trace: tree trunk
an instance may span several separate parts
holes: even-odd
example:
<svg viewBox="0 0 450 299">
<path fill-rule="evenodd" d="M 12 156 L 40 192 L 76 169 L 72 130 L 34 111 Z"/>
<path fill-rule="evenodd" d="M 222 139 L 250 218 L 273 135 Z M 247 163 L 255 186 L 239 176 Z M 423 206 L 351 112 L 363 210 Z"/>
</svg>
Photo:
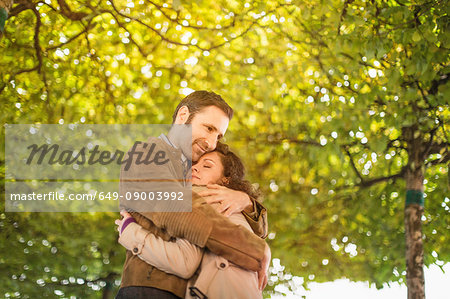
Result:
<svg viewBox="0 0 450 299">
<path fill-rule="evenodd" d="M 423 252 L 422 225 L 421 218 L 423 214 L 424 207 L 423 202 L 423 194 L 424 186 L 423 182 L 424 178 L 423 167 L 413 163 L 406 173 L 406 185 L 407 193 L 405 207 L 405 222 L 406 244 L 406 275 L 408 294 L 408 299 L 425 299 L 425 290 Z"/>
<path fill-rule="evenodd" d="M 103 280 L 106 284 L 104 288 L 103 287 L 102 299 L 110 299 L 114 298 L 113 290 L 114 280 L 117 276 L 117 273 L 112 273 L 109 273 Z"/>
<path fill-rule="evenodd" d="M 103 288 L 102 299 L 112 299 L 113 297 L 113 292 L 112 294 L 113 287 L 113 283 L 111 281 L 107 280 L 106 282 L 106 286 Z"/>
</svg>

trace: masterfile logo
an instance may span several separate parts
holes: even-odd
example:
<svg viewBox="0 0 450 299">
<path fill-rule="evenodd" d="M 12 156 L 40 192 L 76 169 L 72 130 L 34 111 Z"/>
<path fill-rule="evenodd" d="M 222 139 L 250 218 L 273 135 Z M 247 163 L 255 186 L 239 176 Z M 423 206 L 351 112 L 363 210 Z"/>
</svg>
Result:
<svg viewBox="0 0 450 299">
<path fill-rule="evenodd" d="M 6 126 L 6 138 L 5 157 L 6 165 L 5 188 L 5 208 L 7 212 L 33 211 L 38 212 L 74 212 L 119 211 L 119 206 L 138 211 L 191 211 L 191 192 L 189 180 L 183 176 L 184 171 L 173 171 L 181 168 L 182 157 L 190 157 L 191 144 L 175 146 L 168 141 L 167 137 L 170 131 L 181 130 L 186 141 L 191 140 L 191 130 L 190 125 L 58 125 L 10 125 Z M 173 203 L 178 203 L 177 208 L 173 207 Z"/>
<path fill-rule="evenodd" d="M 166 152 L 161 150 L 158 151 L 154 154 L 156 143 L 149 144 L 138 141 L 136 141 L 129 152 L 128 151 L 126 160 L 124 158 L 125 152 L 117 149 L 114 153 L 99 150 L 99 145 L 97 145 L 91 150 L 86 150 L 86 147 L 82 147 L 79 151 L 67 150 L 60 150 L 60 146 L 56 144 L 51 145 L 43 144 L 39 146 L 37 144 L 33 144 L 27 147 L 31 151 L 25 164 L 31 165 L 36 157 L 35 163 L 38 165 L 45 163 L 52 165 L 57 164 L 69 166 L 72 164 L 85 165 L 83 164 L 92 165 L 98 163 L 102 165 L 107 165 L 113 163 L 117 163 L 118 165 L 125 164 L 124 170 L 128 170 L 133 162 L 135 154 L 137 157 L 134 163 L 147 165 L 154 163 L 157 165 L 163 165 L 169 161 L 166 157 Z M 145 154 L 145 158 L 143 158 L 144 152 L 136 150 L 137 146 L 142 144 L 144 149 L 146 149 L 148 145 L 149 150 Z"/>
</svg>

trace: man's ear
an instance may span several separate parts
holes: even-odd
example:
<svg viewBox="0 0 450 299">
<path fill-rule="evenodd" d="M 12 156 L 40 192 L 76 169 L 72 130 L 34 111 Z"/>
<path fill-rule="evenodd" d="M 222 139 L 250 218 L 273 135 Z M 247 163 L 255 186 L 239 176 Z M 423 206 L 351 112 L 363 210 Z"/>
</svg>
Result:
<svg viewBox="0 0 450 299">
<path fill-rule="evenodd" d="M 189 110 L 187 106 L 183 106 L 178 110 L 177 115 L 174 124 L 184 124 L 186 123 L 188 119 L 190 114 Z"/>
</svg>

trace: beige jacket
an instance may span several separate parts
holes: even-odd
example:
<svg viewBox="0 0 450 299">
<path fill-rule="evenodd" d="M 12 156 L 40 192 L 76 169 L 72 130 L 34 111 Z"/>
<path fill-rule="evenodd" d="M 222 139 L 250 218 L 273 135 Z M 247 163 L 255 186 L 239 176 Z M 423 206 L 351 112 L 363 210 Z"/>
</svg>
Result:
<svg viewBox="0 0 450 299">
<path fill-rule="evenodd" d="M 262 298 L 262 294 L 258 287 L 258 278 L 256 272 L 246 270 L 235 265 L 224 258 L 190 243 L 184 239 L 178 239 L 174 242 L 166 241 L 156 236 L 136 223 L 131 223 L 125 229 L 119 239 L 119 243 L 132 252 L 144 261 L 165 272 L 179 276 L 186 279 L 190 278 L 186 291 L 185 298 L 208 298 L 213 299 L 244 298 Z M 251 231 L 251 227 L 247 222 L 244 216 L 240 213 L 229 216 L 230 221 L 238 225 L 235 229 L 246 229 Z"/>
</svg>

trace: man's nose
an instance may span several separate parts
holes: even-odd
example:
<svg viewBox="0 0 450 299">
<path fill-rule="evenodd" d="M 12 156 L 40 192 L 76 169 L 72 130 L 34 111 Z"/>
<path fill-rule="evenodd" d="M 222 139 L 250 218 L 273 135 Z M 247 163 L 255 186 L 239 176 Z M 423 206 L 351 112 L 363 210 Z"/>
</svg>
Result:
<svg viewBox="0 0 450 299">
<path fill-rule="evenodd" d="M 204 141 L 206 141 L 207 149 L 208 151 L 212 151 L 216 148 L 217 142 L 217 137 L 215 136 L 211 136 Z"/>
</svg>

